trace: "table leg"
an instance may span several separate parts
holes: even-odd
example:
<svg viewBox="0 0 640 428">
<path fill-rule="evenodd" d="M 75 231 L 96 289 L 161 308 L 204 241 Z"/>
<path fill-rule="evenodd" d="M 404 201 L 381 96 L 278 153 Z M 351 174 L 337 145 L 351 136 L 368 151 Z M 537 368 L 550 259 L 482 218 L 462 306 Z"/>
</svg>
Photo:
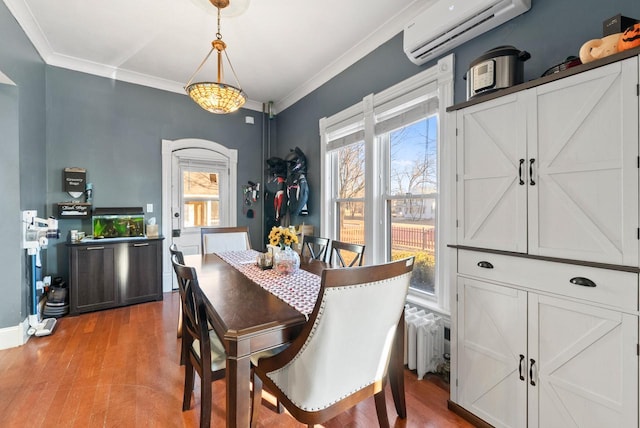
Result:
<svg viewBox="0 0 640 428">
<path fill-rule="evenodd" d="M 247 356 L 238 358 L 227 358 L 226 377 L 226 389 L 227 393 L 226 404 L 227 416 L 226 420 L 228 428 L 248 428 L 250 425 L 251 407 L 250 384 L 250 359 L 248 355 Z"/>
<path fill-rule="evenodd" d="M 399 417 L 403 419 L 407 417 L 405 396 L 404 383 L 404 324 L 404 312 L 403 310 L 398 324 L 391 354 L 389 369 L 389 380 L 396 410 Z"/>
</svg>

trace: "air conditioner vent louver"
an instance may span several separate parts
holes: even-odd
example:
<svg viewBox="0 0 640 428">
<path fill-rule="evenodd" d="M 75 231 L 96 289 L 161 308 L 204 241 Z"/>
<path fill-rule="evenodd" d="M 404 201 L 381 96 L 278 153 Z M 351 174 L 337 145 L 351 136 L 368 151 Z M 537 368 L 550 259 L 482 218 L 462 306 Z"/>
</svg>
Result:
<svg viewBox="0 0 640 428">
<path fill-rule="evenodd" d="M 451 49 L 525 12 L 530 9 L 530 0 L 482 0 L 473 2 L 468 0 L 436 0 L 433 4 L 405 26 L 404 31 L 404 50 L 411 61 L 417 64 L 422 64 Z"/>
<path fill-rule="evenodd" d="M 456 38 L 461 37 L 469 31 L 482 25 L 482 24 L 495 17 L 496 16 L 492 14 L 486 18 L 481 21 L 477 23 L 473 26 L 459 33 L 454 33 L 447 39 L 430 48 L 430 49 L 416 56 L 417 59 L 425 63 L 431 55 L 430 54 L 436 51 L 440 48 L 444 47 L 449 43 L 453 43 Z"/>
</svg>

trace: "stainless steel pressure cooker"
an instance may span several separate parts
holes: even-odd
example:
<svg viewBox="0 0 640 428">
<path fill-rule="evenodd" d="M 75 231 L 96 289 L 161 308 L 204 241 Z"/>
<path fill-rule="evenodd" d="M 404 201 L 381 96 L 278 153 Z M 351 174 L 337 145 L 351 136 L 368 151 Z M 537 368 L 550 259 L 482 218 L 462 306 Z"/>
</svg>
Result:
<svg viewBox="0 0 640 428">
<path fill-rule="evenodd" d="M 467 89 L 467 100 L 479 95 L 505 88 L 524 82 L 524 62 L 531 57 L 529 53 L 525 51 L 521 51 L 512 46 L 499 46 L 488 51 L 473 61 L 471 63 L 466 75 Z"/>
</svg>

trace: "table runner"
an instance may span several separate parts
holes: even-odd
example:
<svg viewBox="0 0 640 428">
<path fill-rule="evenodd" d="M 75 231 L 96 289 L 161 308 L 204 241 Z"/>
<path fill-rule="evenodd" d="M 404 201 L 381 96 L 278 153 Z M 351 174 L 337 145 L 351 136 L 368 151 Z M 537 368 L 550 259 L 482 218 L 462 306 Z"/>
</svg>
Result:
<svg viewBox="0 0 640 428">
<path fill-rule="evenodd" d="M 287 275 L 280 274 L 272 269 L 263 270 L 257 266 L 256 261 L 257 257 L 260 253 L 254 250 L 246 250 L 242 251 L 228 251 L 215 254 L 254 282 L 308 317 L 313 310 L 320 289 L 321 277 L 299 268 L 295 273 Z"/>
</svg>

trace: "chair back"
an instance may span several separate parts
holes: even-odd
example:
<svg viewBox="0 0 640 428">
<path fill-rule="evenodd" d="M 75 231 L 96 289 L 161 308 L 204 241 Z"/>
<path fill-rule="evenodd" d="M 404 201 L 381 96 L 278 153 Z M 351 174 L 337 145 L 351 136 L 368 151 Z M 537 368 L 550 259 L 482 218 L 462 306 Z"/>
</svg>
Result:
<svg viewBox="0 0 640 428">
<path fill-rule="evenodd" d="M 350 407 L 356 403 L 348 398 L 354 396 L 361 398 L 364 392 L 374 394 L 384 388 L 393 339 L 403 310 L 413 264 L 413 257 L 385 264 L 347 269 L 327 269 L 323 271 L 321 288 L 318 299 L 308 322 L 289 348 L 273 358 L 259 362 L 257 369 L 288 398 L 282 402 L 288 407 L 292 405 L 309 412 L 326 411 L 325 416 L 331 417 L 330 408 Z"/>
<path fill-rule="evenodd" d="M 331 244 L 331 248 L 329 262 L 330 266 L 335 267 L 347 267 L 362 266 L 364 257 L 365 245 L 349 243 L 334 240 Z"/>
<path fill-rule="evenodd" d="M 177 259 L 178 263 L 184 265 L 184 259 L 183 254 L 178 248 L 177 244 L 173 243 L 172 243 L 169 248 L 170 253 L 171 257 L 176 256 L 177 256 Z"/>
<path fill-rule="evenodd" d="M 308 254 L 312 259 L 323 261 L 323 263 L 326 259 L 327 251 L 330 241 L 328 238 L 316 237 L 317 236 L 304 235 L 303 240 L 301 254 L 304 256 Z"/>
<path fill-rule="evenodd" d="M 201 230 L 201 242 L 202 254 L 208 254 L 216 252 L 229 251 L 239 251 L 251 249 L 248 227 L 203 227 Z"/>
<path fill-rule="evenodd" d="M 203 294 L 198 282 L 196 271 L 193 267 L 189 267 L 179 263 L 177 254 L 172 257 L 172 263 L 179 283 L 183 314 L 183 331 L 182 340 L 187 342 L 187 349 L 192 350 L 192 345 L 195 340 L 199 340 L 199 355 L 196 356 L 201 362 L 201 367 L 210 367 L 211 363 L 211 348 L 206 311 Z"/>
</svg>

